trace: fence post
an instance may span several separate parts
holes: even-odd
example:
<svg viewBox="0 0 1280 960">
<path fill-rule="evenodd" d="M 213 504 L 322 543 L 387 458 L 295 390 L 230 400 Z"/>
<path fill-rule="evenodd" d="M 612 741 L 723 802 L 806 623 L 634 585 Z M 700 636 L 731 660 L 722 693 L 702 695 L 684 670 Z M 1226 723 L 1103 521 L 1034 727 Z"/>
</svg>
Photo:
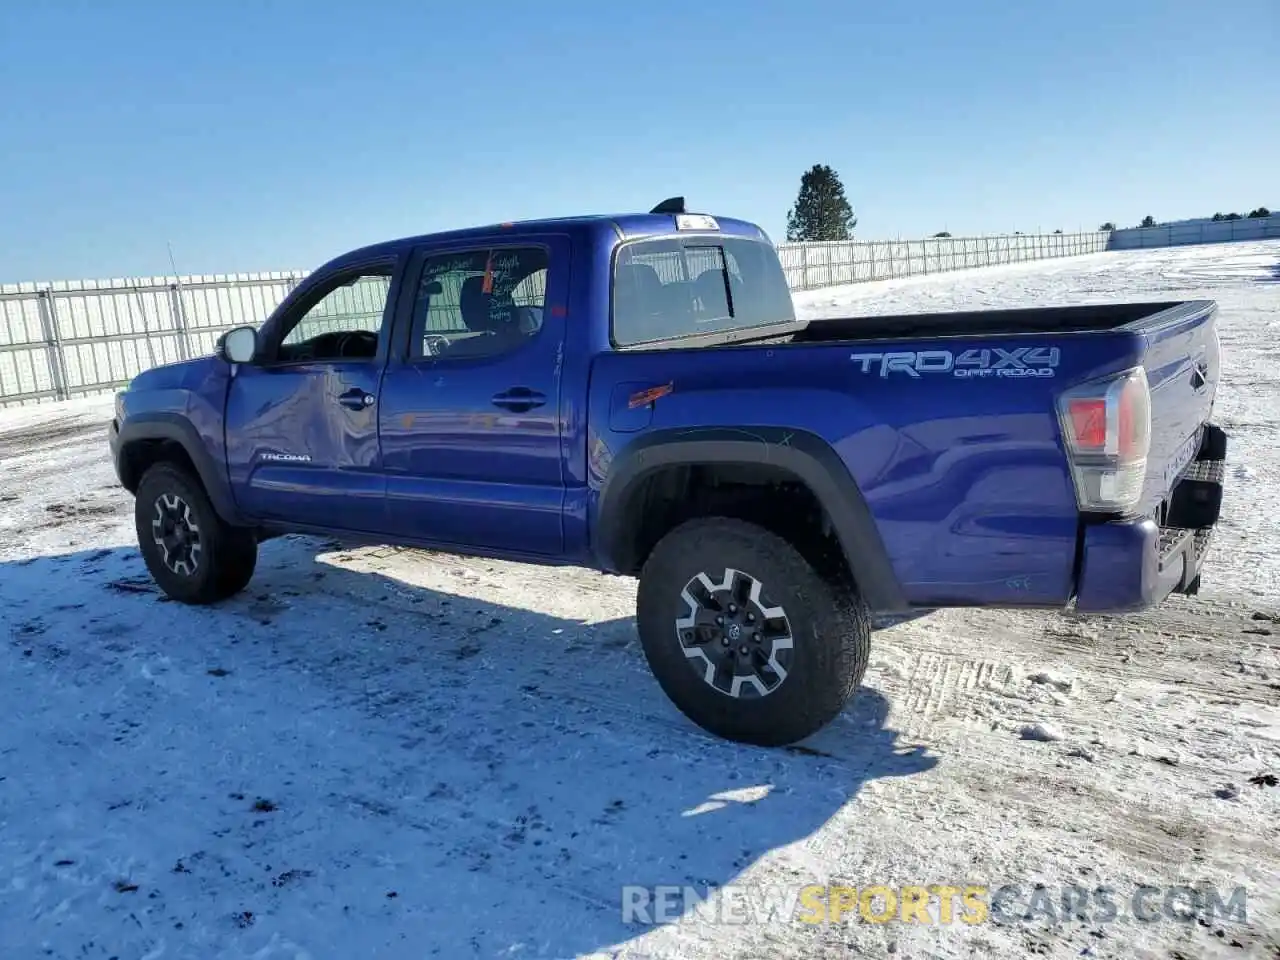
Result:
<svg viewBox="0 0 1280 960">
<path fill-rule="evenodd" d="M 191 359 L 192 353 L 189 333 L 181 300 L 181 292 L 180 283 L 176 282 L 169 285 L 170 306 L 175 328 L 177 332 L 181 359 L 186 360 Z"/>
<path fill-rule="evenodd" d="M 63 347 L 61 340 L 52 288 L 38 290 L 38 303 L 42 332 L 50 355 L 49 360 L 50 372 L 54 387 L 56 400 L 67 400 L 70 394 Z"/>
<path fill-rule="evenodd" d="M 801 242 L 801 290 L 808 290 L 809 277 L 808 246 L 807 242 Z"/>
</svg>

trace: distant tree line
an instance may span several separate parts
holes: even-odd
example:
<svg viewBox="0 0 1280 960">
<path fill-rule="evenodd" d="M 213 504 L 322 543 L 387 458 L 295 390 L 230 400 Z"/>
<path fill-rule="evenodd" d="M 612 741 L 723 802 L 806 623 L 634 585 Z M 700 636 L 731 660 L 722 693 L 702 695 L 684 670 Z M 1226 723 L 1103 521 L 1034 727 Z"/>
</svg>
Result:
<svg viewBox="0 0 1280 960">
<path fill-rule="evenodd" d="M 1216 222 L 1238 220 L 1248 218 L 1261 218 L 1271 216 L 1271 211 L 1265 207 L 1258 207 L 1243 218 L 1240 214 L 1234 212 L 1227 214 L 1220 213 L 1215 213 L 1211 219 Z"/>
<path fill-rule="evenodd" d="M 787 217 L 786 237 L 789 242 L 846 241 L 853 239 L 853 231 L 858 222 L 839 176 L 833 168 L 824 164 L 815 164 L 802 174 L 798 196 Z M 1264 206 L 1260 206 L 1245 215 L 1234 213 L 1215 213 L 1211 219 L 1215 222 L 1233 221 L 1249 218 L 1263 218 L 1271 216 L 1272 212 Z M 1158 226 L 1153 216 L 1147 214 L 1138 226 L 1144 228 Z M 1097 229 L 1103 233 L 1117 230 L 1115 222 L 1107 221 Z M 945 229 L 934 234 L 934 238 L 949 238 L 953 235 Z M 1054 234 L 1062 234 L 1062 229 L 1055 229 Z"/>
<path fill-rule="evenodd" d="M 1261 206 L 1244 215 L 1234 212 L 1226 214 L 1216 212 L 1211 219 L 1214 222 L 1234 221 L 1249 218 L 1263 218 L 1271 216 L 1272 212 L 1266 206 Z M 1153 227 L 1158 225 L 1151 215 L 1146 215 L 1138 226 L 1142 228 Z M 1108 232 L 1117 229 L 1113 222 L 1109 221 L 1098 227 L 1099 231 Z"/>
</svg>

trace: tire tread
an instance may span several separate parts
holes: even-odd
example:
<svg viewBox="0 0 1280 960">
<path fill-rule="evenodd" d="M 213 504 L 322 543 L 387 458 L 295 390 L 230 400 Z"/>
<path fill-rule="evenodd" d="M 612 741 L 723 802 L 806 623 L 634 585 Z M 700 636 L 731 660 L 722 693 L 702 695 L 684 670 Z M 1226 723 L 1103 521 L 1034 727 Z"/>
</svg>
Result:
<svg viewBox="0 0 1280 960">
<path fill-rule="evenodd" d="M 868 608 L 854 586 L 835 584 L 822 578 L 791 543 L 756 524 L 725 517 L 706 517 L 687 521 L 666 534 L 655 547 L 641 571 L 636 617 L 647 661 L 667 695 L 692 721 L 713 733 L 732 740 L 766 746 L 781 746 L 801 740 L 829 724 L 842 710 L 864 677 L 869 663 L 871 624 Z M 677 597 L 685 582 L 705 565 L 750 568 L 747 572 L 761 580 L 776 602 L 780 587 L 787 592 L 786 609 L 797 641 L 792 671 L 779 689 L 758 700 L 736 700 L 710 688 L 689 667 L 671 628 L 672 594 Z"/>
<path fill-rule="evenodd" d="M 249 582 L 256 566 L 257 540 L 252 530 L 227 524 L 217 513 L 200 480 L 185 468 L 169 461 L 161 461 L 147 468 L 138 486 L 135 502 L 135 523 L 140 551 L 151 575 L 163 592 L 173 600 L 192 605 L 216 604 L 241 591 Z M 203 569 L 194 580 L 178 576 L 167 569 L 150 538 L 151 507 L 158 495 L 166 491 L 179 493 L 196 514 L 201 531 Z"/>
</svg>

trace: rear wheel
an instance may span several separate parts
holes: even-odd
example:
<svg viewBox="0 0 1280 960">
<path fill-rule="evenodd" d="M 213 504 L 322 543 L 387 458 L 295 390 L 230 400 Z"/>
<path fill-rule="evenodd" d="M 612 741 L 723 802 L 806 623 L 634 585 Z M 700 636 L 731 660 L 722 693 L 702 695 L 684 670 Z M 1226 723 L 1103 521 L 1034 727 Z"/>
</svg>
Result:
<svg viewBox="0 0 1280 960">
<path fill-rule="evenodd" d="M 257 557 L 257 540 L 252 530 L 227 525 L 217 514 L 199 480 L 175 464 L 164 462 L 151 466 L 144 475 L 135 494 L 135 523 L 140 551 L 152 577 L 167 596 L 187 604 L 210 604 L 227 598 L 242 590 L 253 576 Z"/>
<path fill-rule="evenodd" d="M 854 589 L 826 582 L 790 543 L 757 525 L 727 518 L 703 518 L 681 524 L 657 544 L 641 572 L 637 604 L 638 629 L 647 660 L 664 691 L 681 711 L 704 729 L 728 739 L 765 746 L 787 745 L 815 733 L 838 715 L 866 672 L 870 647 L 870 619 L 864 602 Z"/>
</svg>

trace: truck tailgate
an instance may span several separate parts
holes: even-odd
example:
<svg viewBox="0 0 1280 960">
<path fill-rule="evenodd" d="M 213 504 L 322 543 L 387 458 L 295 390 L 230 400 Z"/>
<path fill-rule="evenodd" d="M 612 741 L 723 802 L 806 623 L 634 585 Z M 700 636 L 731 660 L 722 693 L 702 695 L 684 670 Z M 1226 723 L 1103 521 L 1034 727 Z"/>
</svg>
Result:
<svg viewBox="0 0 1280 960">
<path fill-rule="evenodd" d="M 1180 476 L 1197 456 L 1203 427 L 1211 418 L 1219 376 L 1219 340 L 1216 327 L 1216 304 L 1212 301 L 1192 301 L 1132 323 L 1135 330 L 1143 334 L 1147 343 L 1143 363 L 1151 393 L 1151 443 L 1140 511 L 1145 515 L 1154 516 Z"/>
</svg>

